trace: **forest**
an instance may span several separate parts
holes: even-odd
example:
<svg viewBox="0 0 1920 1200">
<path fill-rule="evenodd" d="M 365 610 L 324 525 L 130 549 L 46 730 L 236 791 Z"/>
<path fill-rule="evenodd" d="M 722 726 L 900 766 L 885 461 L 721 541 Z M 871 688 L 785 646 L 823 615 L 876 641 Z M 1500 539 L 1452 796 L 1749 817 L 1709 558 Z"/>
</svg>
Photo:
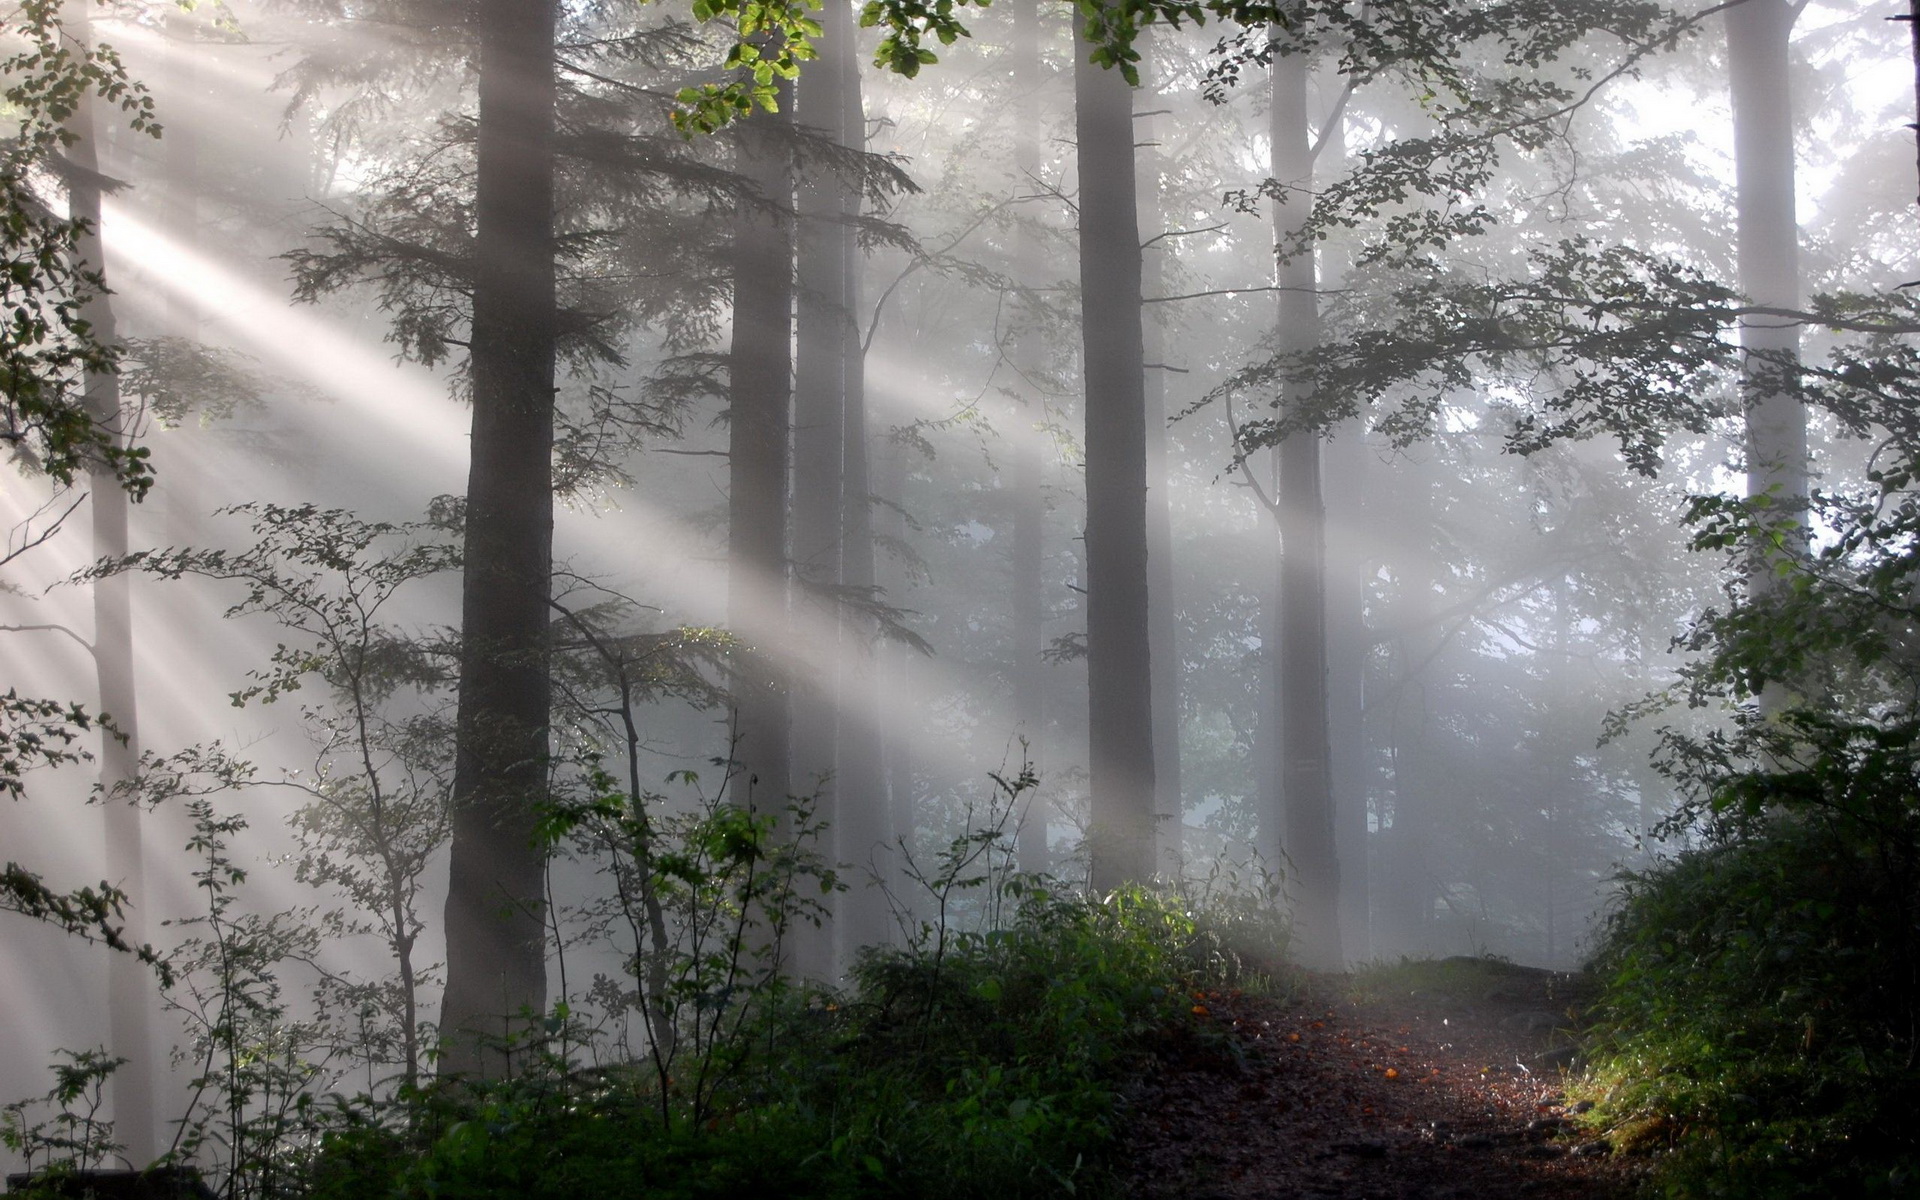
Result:
<svg viewBox="0 0 1920 1200">
<path fill-rule="evenodd" d="M 633 1197 L 1797 1197 L 1920 1196 L 1920 295 L 1920 0 L 996 0 L 0 0 L 0 440 L 0 1166 L 10 1195 L 108 1200 Z"/>
</svg>

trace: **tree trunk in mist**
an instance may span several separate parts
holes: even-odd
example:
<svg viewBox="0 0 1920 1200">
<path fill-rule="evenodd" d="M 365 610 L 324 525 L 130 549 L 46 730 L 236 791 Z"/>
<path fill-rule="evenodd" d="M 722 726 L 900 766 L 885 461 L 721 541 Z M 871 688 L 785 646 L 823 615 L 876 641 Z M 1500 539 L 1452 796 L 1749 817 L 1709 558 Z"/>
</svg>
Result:
<svg viewBox="0 0 1920 1200">
<path fill-rule="evenodd" d="M 816 811 L 829 827 L 822 850 L 834 851 L 841 829 L 836 755 L 841 726 L 837 640 L 822 635 L 840 624 L 839 589 L 843 582 L 842 541 L 846 380 L 845 330 L 849 311 L 843 246 L 844 188 L 824 156 L 813 156 L 798 184 L 797 263 L 792 448 L 792 564 L 795 577 L 794 607 L 807 625 L 793 643 L 805 651 L 804 677 L 792 677 L 791 731 L 793 791 L 815 797 Z M 829 0 L 822 14 L 821 60 L 804 73 L 797 87 L 797 121 L 818 135 L 841 145 L 844 78 L 833 57 L 839 0 Z M 828 980 L 835 975 L 834 930 L 801 923 L 790 934 L 793 968 L 803 977 Z"/>
<path fill-rule="evenodd" d="M 1119 72 L 1093 65 L 1083 32 L 1076 28 L 1074 76 L 1080 219 L 1080 271 L 1085 399 L 1087 606 L 1087 653 L 1089 684 L 1090 883 L 1097 893 L 1149 879 L 1153 871 L 1154 770 L 1148 589 L 1146 424 L 1141 316 L 1141 252 L 1135 193 L 1131 89 Z"/>
<path fill-rule="evenodd" d="M 1328 664 L 1327 706 L 1336 853 L 1339 866 L 1339 923 L 1342 949 L 1348 961 L 1365 961 L 1375 957 L 1371 948 L 1370 853 L 1364 687 L 1370 643 L 1366 617 L 1368 564 L 1372 553 L 1365 536 L 1370 455 L 1365 444 L 1365 417 L 1356 416 L 1338 423 L 1322 446 L 1323 484 L 1326 518 L 1326 629 Z M 1314 147 L 1314 169 L 1321 178 L 1338 178 L 1347 170 L 1343 119 L 1330 122 L 1326 144 Z M 1339 239 L 1322 244 L 1317 272 L 1322 293 L 1341 288 L 1349 261 Z M 1321 80 L 1337 92 L 1340 82 L 1323 65 Z"/>
<path fill-rule="evenodd" d="M 731 784 L 735 803 L 763 812 L 781 813 L 791 789 L 790 742 L 784 670 L 770 648 L 789 638 L 786 532 L 789 470 L 793 281 L 793 180 L 788 137 L 780 126 L 792 119 L 783 97 L 779 113 L 754 113 L 740 129 L 740 169 L 766 206 L 743 204 L 733 234 L 733 323 L 730 356 L 728 623 L 741 644 L 733 677 L 735 775 Z"/>
<path fill-rule="evenodd" d="M 1431 953 L 1430 934 L 1437 886 L 1429 853 L 1437 824 L 1433 796 L 1437 784 L 1428 745 L 1437 723 L 1424 678 L 1451 637 L 1440 615 L 1439 566 L 1425 544 L 1418 544 L 1412 552 L 1395 555 L 1395 598 L 1382 623 L 1397 632 L 1391 641 L 1396 670 L 1385 691 L 1391 702 L 1385 738 L 1391 765 L 1391 800 L 1377 850 L 1380 879 L 1374 893 L 1373 952 L 1383 958 Z M 1433 498 L 1429 490 L 1399 487 L 1388 493 L 1381 529 L 1424 529 L 1430 525 Z"/>
<path fill-rule="evenodd" d="M 511 1069 L 511 1056 L 500 1041 L 537 1032 L 546 1006 L 544 887 L 545 856 L 534 835 L 547 792 L 550 698 L 547 660 L 552 536 L 552 443 L 555 379 L 554 161 L 556 0 L 481 0 L 475 11 L 479 64 L 473 308 L 470 363 L 472 426 L 462 589 L 462 642 L 446 927 L 447 976 L 440 1023 L 442 1074 L 496 1076 Z"/>
<path fill-rule="evenodd" d="M 843 618 L 840 691 L 843 709 L 838 748 L 839 857 L 854 867 L 840 917 L 842 964 L 849 963 L 853 950 L 890 941 L 894 930 L 882 888 L 895 871 L 893 823 L 883 764 L 882 727 L 888 717 L 880 693 L 877 631 L 866 618 Z M 842 361 L 842 408 L 841 555 L 843 584 L 857 594 L 877 595 L 871 448 L 865 389 L 859 286 L 864 258 L 856 235 L 863 197 L 855 181 L 842 181 L 839 198 L 842 221 L 836 228 L 841 261 L 842 295 L 838 344 Z M 866 148 L 866 124 L 850 0 L 829 0 L 822 19 L 826 38 L 820 71 L 832 70 L 840 83 L 840 143 L 859 153 Z"/>
<path fill-rule="evenodd" d="M 112 722 L 112 730 L 102 730 L 99 782 L 103 792 L 106 876 L 129 897 L 122 938 L 134 947 L 147 942 L 147 906 L 141 809 L 113 793 L 137 777 L 140 758 L 129 573 L 121 571 L 92 581 L 94 632 L 92 644 L 100 714 Z M 131 1163 L 144 1167 L 158 1154 L 154 1122 L 156 1054 L 151 1022 L 159 1000 L 150 968 L 129 953 L 107 955 L 109 1050 L 127 1061 L 110 1077 L 109 1090 L 116 1136 Z M 102 234 L 102 192 L 94 95 L 87 89 L 79 94 L 68 128 L 79 139 L 65 152 L 76 173 L 69 190 L 69 215 L 86 226 L 76 243 L 79 257 L 106 279 L 107 269 Z M 96 559 L 124 557 L 129 551 L 129 497 L 103 463 L 90 472 L 92 550 Z M 123 444 L 128 436 L 117 376 L 110 372 L 86 376 L 83 403 L 91 420 Z M 83 307 L 82 315 L 102 345 L 118 342 L 116 316 L 104 284 Z M 89 6 L 75 8 L 67 26 L 77 39 L 91 43 Z"/>
<path fill-rule="evenodd" d="M 883 711 L 891 717 L 880 727 L 882 762 L 893 846 L 913 845 L 918 820 L 912 740 L 914 713 L 911 673 L 914 649 L 898 643 L 884 641 L 878 649 L 880 679 L 877 691 Z M 905 506 L 909 448 L 890 441 L 880 457 L 876 493 L 885 502 L 878 511 L 879 533 L 896 546 L 905 547 L 910 531 Z M 902 606 L 912 582 L 910 571 L 905 563 L 891 556 L 875 572 L 885 585 L 884 598 L 891 604 Z M 905 874 L 905 856 L 896 850 L 892 863 L 892 885 L 903 902 L 911 895 L 911 882 Z"/>
<path fill-rule="evenodd" d="M 1321 491 L 1321 434 L 1306 428 L 1287 435 L 1279 447 L 1279 476 L 1276 500 L 1282 550 L 1278 586 L 1277 634 L 1282 758 L 1278 773 L 1284 807 L 1283 840 L 1290 863 L 1297 957 L 1312 969 L 1338 969 L 1343 965 L 1338 918 L 1339 871 L 1336 846 L 1328 713 L 1325 514 Z M 1313 167 L 1307 97 L 1309 58 L 1302 52 L 1275 57 L 1272 114 L 1273 172 L 1290 189 L 1276 216 L 1283 242 L 1303 221 L 1311 205 Z M 1315 254 L 1309 250 L 1281 260 L 1278 344 L 1283 351 L 1302 352 L 1315 347 L 1320 337 Z M 1290 380 L 1282 385 L 1281 406 L 1289 413 L 1312 400 L 1311 384 Z"/>
<path fill-rule="evenodd" d="M 1794 308 L 1799 302 L 1798 230 L 1795 212 L 1794 118 L 1789 87 L 1789 44 L 1797 9 L 1785 0 L 1746 0 L 1726 11 L 1735 154 L 1738 279 L 1741 291 L 1756 305 Z M 1747 356 L 1745 388 L 1748 496 L 1772 495 L 1774 504 L 1803 524 L 1809 485 L 1805 412 L 1787 376 L 1798 366 L 1799 331 L 1795 323 L 1753 315 L 1742 320 L 1739 339 Z M 1768 591 L 1776 577 L 1763 557 L 1752 568 L 1755 591 Z M 1804 537 L 1791 543 L 1789 553 L 1804 552 Z"/>
<path fill-rule="evenodd" d="M 199 241 L 200 144 L 198 130 L 200 27 L 195 15 L 176 7 L 168 9 L 163 24 L 167 41 L 167 87 L 161 101 L 168 117 L 161 147 L 163 158 L 163 227 L 184 252 L 197 253 Z M 208 471 L 194 445 L 193 423 L 188 422 L 159 439 L 167 486 L 159 492 L 165 539 L 169 544 L 192 545 L 204 537 L 202 522 L 212 509 L 206 497 Z M 202 313 L 196 289 L 168 289 L 165 302 L 164 330 L 167 334 L 194 342 L 201 338 Z"/>
<path fill-rule="evenodd" d="M 1009 575 L 1015 728 L 1026 743 L 1027 761 L 1044 781 L 1046 768 L 1045 641 L 1045 517 L 1043 436 L 1044 400 L 1038 385 L 1045 356 L 1036 312 L 1021 310 L 1008 353 L 1015 377 L 1009 409 L 1012 530 Z M 1015 0 L 1012 48 L 1016 118 L 1014 157 L 1019 195 L 1027 195 L 1039 176 L 1045 70 L 1040 50 L 1040 0 Z M 1021 872 L 1038 873 L 1050 871 L 1048 804 L 1044 787 L 1025 796 L 1026 810 L 1017 814 L 1016 861 Z M 1021 219 L 1015 230 L 1014 271 L 1025 272 L 1043 259 L 1030 219 Z M 1039 279 L 1022 277 L 1017 282 L 1034 287 Z"/>
<path fill-rule="evenodd" d="M 1369 877 L 1369 830 L 1364 709 L 1364 684 L 1369 647 L 1366 619 L 1366 571 L 1368 556 L 1359 533 L 1364 526 L 1364 499 L 1369 462 L 1360 420 L 1351 420 L 1338 426 L 1322 448 L 1327 523 L 1326 558 L 1327 707 L 1336 854 L 1339 867 L 1339 926 L 1342 950 L 1349 961 L 1371 960 Z"/>
<path fill-rule="evenodd" d="M 1164 330 L 1158 313 L 1142 313 L 1147 490 L 1146 497 L 1149 644 L 1151 669 L 1156 867 L 1162 874 L 1178 875 L 1184 858 L 1180 761 L 1181 670 L 1174 588 L 1168 458 L 1167 370 Z M 1136 181 L 1139 227 L 1144 236 L 1142 254 L 1142 293 L 1164 294 L 1165 260 L 1172 243 L 1159 237 L 1165 224 L 1159 200 L 1159 154 L 1154 116 L 1144 116 L 1136 122 L 1136 135 L 1141 155 Z M 1144 70 L 1136 98 L 1150 108 L 1154 95 Z"/>
</svg>

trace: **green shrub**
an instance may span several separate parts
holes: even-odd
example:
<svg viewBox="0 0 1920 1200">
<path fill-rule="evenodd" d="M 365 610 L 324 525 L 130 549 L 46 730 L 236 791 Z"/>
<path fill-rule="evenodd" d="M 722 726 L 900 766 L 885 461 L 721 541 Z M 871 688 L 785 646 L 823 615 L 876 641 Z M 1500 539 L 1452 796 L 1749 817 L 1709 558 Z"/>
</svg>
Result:
<svg viewBox="0 0 1920 1200">
<path fill-rule="evenodd" d="M 1673 1147 L 1658 1176 L 1665 1193 L 1677 1197 L 1909 1196 L 1920 1184 L 1920 1140 L 1911 1117 L 1920 1098 L 1920 887 L 1920 835 L 1909 734 L 1796 717 L 1790 725 L 1797 740 L 1759 772 L 1730 779 L 1716 794 L 1717 813 L 1705 843 L 1626 881 L 1624 900 L 1606 928 L 1593 965 L 1605 986 L 1590 1081 L 1602 1103 L 1594 1115 L 1622 1143 Z"/>
<path fill-rule="evenodd" d="M 581 1196 L 716 1200 L 723 1197 L 1005 1197 L 1097 1195 L 1110 1188 L 1102 1169 L 1118 1112 L 1117 1085 L 1162 1030 L 1192 1022 L 1193 991 L 1223 983 L 1203 925 L 1177 901 L 1137 888 L 1100 900 L 1052 895 L 1027 881 L 1013 882 L 1018 908 L 1004 929 L 950 932 L 932 944 L 872 951 L 861 958 L 849 996 L 794 991 L 768 999 L 739 1035 L 742 1055 L 724 1090 L 691 1117 L 690 1080 L 675 1080 L 663 1106 L 655 1073 L 641 1065 L 583 1073 L 557 1064 L 505 1084 L 472 1085 L 427 1098 L 398 1122 L 377 1106 L 342 1111 L 309 1177 L 308 1200 L 345 1200 L 370 1195 L 438 1200 L 560 1200 Z"/>
</svg>

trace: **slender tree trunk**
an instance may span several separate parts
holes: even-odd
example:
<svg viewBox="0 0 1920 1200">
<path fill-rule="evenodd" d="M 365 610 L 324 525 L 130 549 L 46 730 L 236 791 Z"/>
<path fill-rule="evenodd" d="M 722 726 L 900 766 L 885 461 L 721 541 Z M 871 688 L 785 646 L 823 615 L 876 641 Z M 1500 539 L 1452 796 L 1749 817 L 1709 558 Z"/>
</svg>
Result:
<svg viewBox="0 0 1920 1200">
<path fill-rule="evenodd" d="M 1039 385 L 1044 359 L 1038 313 L 1022 308 L 1008 353 L 1015 377 L 1008 418 L 1013 435 L 1009 449 L 1013 507 L 1009 578 L 1015 726 L 1026 745 L 1027 760 L 1044 782 L 1046 769 L 1045 642 L 1045 518 L 1043 443 L 1044 401 Z M 1045 71 L 1040 50 L 1040 0 L 1014 0 L 1012 49 L 1016 116 L 1014 159 L 1018 195 L 1028 195 L 1039 177 Z M 1051 869 L 1048 811 L 1044 788 L 1028 794 L 1026 810 L 1018 816 L 1017 860 L 1020 871 L 1038 874 Z M 1014 270 L 1025 273 L 1043 258 L 1030 216 L 1022 216 L 1015 230 Z M 1021 275 L 1020 284 L 1033 287 L 1041 281 Z"/>
<path fill-rule="evenodd" d="M 167 120 L 162 148 L 164 162 L 163 207 L 164 227 L 182 250 L 195 254 L 199 243 L 200 137 L 199 25 L 195 14 L 171 6 L 163 19 L 167 43 L 167 89 L 162 101 Z M 170 451 L 161 462 L 169 483 L 160 493 L 166 541 L 180 545 L 194 544 L 202 536 L 201 523 L 214 506 L 206 498 L 209 471 L 201 459 L 201 452 L 190 423 L 158 440 Z M 198 295 L 191 289 L 168 289 L 164 330 L 170 335 L 196 342 L 201 337 L 202 313 Z"/>
<path fill-rule="evenodd" d="M 1364 685 L 1370 645 L 1366 619 L 1368 566 L 1373 554 L 1366 536 L 1370 456 L 1365 443 L 1365 418 L 1355 415 L 1336 426 L 1322 448 L 1323 485 L 1327 517 L 1326 599 L 1328 672 L 1327 702 L 1336 849 L 1339 866 L 1339 918 L 1342 948 L 1349 962 L 1371 960 L 1370 831 Z M 1346 172 L 1344 120 L 1331 120 L 1326 144 L 1314 148 L 1314 167 L 1321 178 L 1337 178 Z M 1349 261 L 1342 241 L 1332 238 L 1319 251 L 1318 273 L 1322 292 L 1341 288 Z M 1341 82 L 1324 64 L 1318 77 L 1324 89 L 1336 92 Z"/>
<path fill-rule="evenodd" d="M 447 979 L 440 1020 L 442 1074 L 496 1076 L 512 1069 L 509 1040 L 534 1035 L 546 1009 L 544 882 L 545 855 L 534 834 L 547 792 L 550 699 L 547 648 L 552 532 L 552 442 L 555 378 L 554 161 L 556 0 L 481 0 L 474 12 L 480 52 L 471 378 L 472 424 L 462 597 L 463 631 L 447 910 Z"/>
<path fill-rule="evenodd" d="M 857 949 L 892 941 L 893 927 L 880 885 L 895 873 L 892 811 L 889 806 L 883 762 L 882 730 L 886 713 L 880 693 L 877 632 L 872 622 L 862 618 L 843 621 L 841 698 L 845 711 L 838 747 L 841 857 L 854 865 L 841 923 L 843 965 Z M 843 462 L 841 528 L 843 584 L 855 592 L 877 596 L 870 434 L 865 389 L 862 331 L 858 319 L 863 256 L 856 233 L 863 198 L 855 181 L 842 180 L 839 194 L 841 221 L 837 228 L 842 277 L 839 347 L 842 361 Z M 822 68 L 836 71 L 841 81 L 840 143 L 859 153 L 866 150 L 866 124 L 850 0 L 828 0 L 823 22 L 828 40 Z"/>
<path fill-rule="evenodd" d="M 734 801 L 772 814 L 782 811 L 792 787 L 785 673 L 771 648 L 788 638 L 787 525 L 793 315 L 793 184 L 789 138 L 778 126 L 792 119 L 784 101 L 779 113 L 755 113 L 741 130 L 741 169 L 765 206 L 744 205 L 736 221 L 733 245 L 734 294 L 731 363 L 728 622 L 741 642 L 734 679 Z"/>
<path fill-rule="evenodd" d="M 1321 490 L 1321 433 L 1306 428 L 1289 434 L 1279 446 L 1280 474 L 1277 502 L 1282 548 L 1279 583 L 1278 636 L 1283 759 L 1279 770 L 1285 810 L 1284 838 L 1291 865 L 1297 954 L 1305 966 L 1337 970 L 1343 965 L 1338 918 L 1339 869 L 1336 846 L 1328 716 L 1325 513 Z M 1277 216 L 1283 241 L 1300 225 L 1311 203 L 1313 164 L 1308 135 L 1312 123 L 1307 102 L 1309 59 L 1304 52 L 1275 57 L 1272 135 L 1274 176 L 1292 189 Z M 1320 340 L 1315 254 L 1308 250 L 1281 260 L 1279 347 L 1288 352 L 1310 351 Z M 1291 380 L 1282 386 L 1281 405 L 1289 414 L 1312 401 L 1311 385 Z"/>
<path fill-rule="evenodd" d="M 817 155 L 798 182 L 797 275 L 793 401 L 792 556 L 796 591 L 792 602 L 814 628 L 837 628 L 840 614 L 839 589 L 843 585 L 842 504 L 846 372 L 845 331 L 849 311 L 843 246 L 843 186 L 830 164 Z M 807 651 L 803 675 L 792 678 L 791 734 L 794 790 L 814 797 L 818 815 L 829 825 L 824 850 L 836 850 L 840 831 L 837 749 L 842 723 L 835 642 L 805 636 L 796 642 Z M 824 58 L 804 73 L 797 87 L 798 122 L 816 135 L 842 145 L 844 75 L 837 63 L 839 0 L 829 0 L 821 15 L 823 34 L 818 44 Z M 835 975 L 834 930 L 805 924 L 792 931 L 793 967 L 803 978 L 830 979 Z"/>
<path fill-rule="evenodd" d="M 1148 610 L 1153 720 L 1154 809 L 1158 871 L 1177 876 L 1184 860 L 1180 759 L 1181 665 L 1175 597 L 1169 469 L 1169 436 L 1166 399 L 1168 368 L 1164 329 L 1157 313 L 1142 315 L 1146 449 Z M 1135 124 L 1140 161 L 1136 184 L 1140 228 L 1145 236 L 1142 252 L 1142 293 L 1164 294 L 1165 264 L 1173 243 L 1159 238 L 1164 226 L 1159 189 L 1160 161 L 1154 116 L 1142 116 Z M 1154 97 L 1144 73 L 1136 100 L 1149 103 Z"/>
<path fill-rule="evenodd" d="M 1756 305 L 1797 308 L 1800 295 L 1795 189 L 1794 118 L 1789 86 L 1789 45 L 1797 8 L 1786 0 L 1747 0 L 1726 10 L 1734 130 L 1738 275 L 1741 290 Z M 1809 475 L 1805 414 L 1790 377 L 1798 366 L 1799 326 L 1773 317 L 1745 317 L 1739 333 L 1746 360 L 1748 494 L 1753 497 L 1771 496 L 1775 504 L 1804 524 Z M 1765 563 L 1757 563 L 1753 575 L 1756 591 L 1767 591 L 1776 577 Z M 1804 535 L 1789 546 L 1789 553 L 1804 553 Z"/>
<path fill-rule="evenodd" d="M 131 574 L 122 571 L 93 581 L 94 636 L 92 646 L 100 711 L 113 725 L 103 732 L 99 761 L 104 804 L 106 874 L 130 899 L 123 939 L 132 946 L 147 942 L 142 810 L 114 793 L 138 776 L 140 751 L 132 631 Z M 110 1050 L 127 1061 L 109 1081 L 115 1133 L 131 1162 L 144 1167 L 158 1154 L 154 1120 L 156 1055 L 150 1019 L 158 1004 L 150 969 L 130 954 L 112 953 L 107 959 Z M 102 192 L 94 95 L 88 90 L 80 92 L 68 128 L 78 137 L 66 154 L 75 171 L 69 193 L 70 216 L 85 227 L 77 243 L 78 256 L 101 275 L 103 286 L 87 301 L 82 314 L 101 343 L 114 346 L 118 340 L 116 316 L 104 283 L 108 272 L 102 236 Z M 104 463 L 90 472 L 92 542 L 95 559 L 124 557 L 128 552 L 130 499 Z M 90 418 L 122 444 L 129 437 L 116 374 L 110 372 L 87 375 L 83 402 Z M 75 5 L 67 27 L 80 41 L 91 44 L 90 4 Z"/>
<path fill-rule="evenodd" d="M 912 881 L 907 877 L 905 856 L 897 852 L 900 845 L 913 846 L 918 822 L 913 745 L 912 663 L 915 652 L 909 646 L 888 642 L 879 647 L 880 682 L 878 692 L 884 712 L 892 717 L 881 726 L 883 761 L 891 840 L 895 849 L 891 882 L 898 902 L 909 902 L 913 895 Z M 881 533 L 897 547 L 905 547 L 910 531 L 905 507 L 909 448 L 890 442 L 879 459 L 878 496 L 885 502 L 878 514 Z M 882 566 L 886 601 L 899 607 L 905 603 L 912 580 L 906 564 L 893 557 Z"/>
<path fill-rule="evenodd" d="M 1342 948 L 1350 962 L 1374 958 L 1370 942 L 1368 771 L 1364 719 L 1364 684 L 1369 648 L 1366 620 L 1366 571 L 1368 556 L 1361 534 L 1369 462 L 1360 421 L 1342 422 L 1322 448 L 1327 519 L 1326 597 L 1328 670 L 1327 701 L 1332 790 L 1336 822 L 1335 845 L 1339 867 L 1339 924 Z"/>
<path fill-rule="evenodd" d="M 1148 879 L 1153 871 L 1154 770 L 1148 589 L 1146 422 L 1141 314 L 1141 255 L 1136 203 L 1131 91 L 1121 74 L 1092 65 L 1083 32 L 1075 30 L 1075 103 L 1080 211 L 1080 262 L 1085 398 L 1087 605 L 1091 816 L 1090 881 L 1096 893 Z"/>
</svg>

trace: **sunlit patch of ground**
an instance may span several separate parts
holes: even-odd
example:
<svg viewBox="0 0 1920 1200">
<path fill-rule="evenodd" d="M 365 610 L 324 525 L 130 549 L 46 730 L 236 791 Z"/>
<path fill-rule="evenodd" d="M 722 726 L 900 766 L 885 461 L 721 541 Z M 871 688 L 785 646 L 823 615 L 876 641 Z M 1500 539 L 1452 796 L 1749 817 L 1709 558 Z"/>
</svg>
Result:
<svg viewBox="0 0 1920 1200">
<path fill-rule="evenodd" d="M 1475 974 L 1423 987 L 1420 979 L 1373 980 L 1356 995 L 1345 977 L 1314 978 L 1290 1001 L 1225 994 L 1201 998 L 1207 1030 L 1163 1047 L 1155 1070 L 1131 1095 L 1131 1114 L 1122 1136 L 1130 1195 L 1153 1200 L 1288 1200 L 1323 1196 L 1343 1200 L 1497 1200 L 1506 1196 L 1599 1200 L 1627 1195 L 1642 1168 L 1574 1127 L 1560 1080 L 1569 1042 L 1564 1030 L 1577 1019 L 1579 995 L 1570 977 L 1510 968 L 1491 978 Z"/>
</svg>

